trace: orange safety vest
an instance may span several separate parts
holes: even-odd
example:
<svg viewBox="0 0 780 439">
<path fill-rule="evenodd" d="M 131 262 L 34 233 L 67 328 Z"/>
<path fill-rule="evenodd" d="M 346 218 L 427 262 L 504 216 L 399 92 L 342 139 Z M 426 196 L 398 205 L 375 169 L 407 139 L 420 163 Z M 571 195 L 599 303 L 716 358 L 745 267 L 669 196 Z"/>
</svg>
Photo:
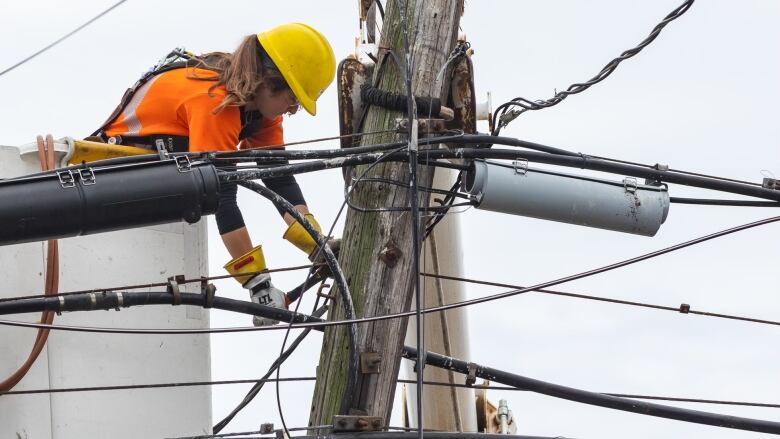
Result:
<svg viewBox="0 0 780 439">
<path fill-rule="evenodd" d="M 197 80 L 192 78 L 210 78 L 217 76 L 215 72 L 205 69 L 181 66 L 155 74 L 131 93 L 120 114 L 104 126 L 101 135 L 105 138 L 121 139 L 121 144 L 137 144 L 148 147 L 153 145 L 145 139 L 170 137 L 170 141 L 184 138 L 184 146 L 179 142 L 177 149 L 170 144 L 168 150 L 187 150 L 191 152 L 214 151 L 228 151 L 247 148 L 269 148 L 283 144 L 282 116 L 270 120 L 263 118 L 256 112 L 247 112 L 238 107 L 230 106 L 215 114 L 214 110 L 227 94 L 223 84 L 208 92 L 214 81 Z"/>
</svg>

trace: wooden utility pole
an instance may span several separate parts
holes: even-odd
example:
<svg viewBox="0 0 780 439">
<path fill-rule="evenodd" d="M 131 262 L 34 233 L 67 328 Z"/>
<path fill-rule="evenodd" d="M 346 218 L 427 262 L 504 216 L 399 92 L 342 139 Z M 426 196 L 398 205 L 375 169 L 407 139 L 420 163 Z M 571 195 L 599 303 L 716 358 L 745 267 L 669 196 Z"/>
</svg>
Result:
<svg viewBox="0 0 780 439">
<path fill-rule="evenodd" d="M 378 316 L 409 310 L 414 292 L 412 217 L 409 211 L 361 212 L 350 208 L 347 215 L 339 259 L 348 282 L 358 317 Z M 437 83 L 435 78 L 455 46 L 464 0 L 388 0 L 380 44 L 379 59 L 388 48 L 402 64 L 405 59 L 400 8 L 405 7 L 406 22 L 412 63 L 412 91 L 417 96 L 434 96 L 446 101 L 448 87 L 447 74 Z M 385 426 L 390 418 L 404 338 L 408 319 L 392 319 L 358 325 L 358 351 L 362 353 L 379 353 L 378 373 L 361 373 L 351 405 L 354 413 L 383 417 Z M 337 414 L 346 385 L 348 344 L 345 327 L 329 327 L 325 332 L 310 417 L 310 426 L 331 424 L 333 415 Z M 366 176 L 397 181 L 400 185 L 371 182 L 359 183 L 352 194 L 350 202 L 363 208 L 373 209 L 409 207 L 409 166 L 405 163 L 388 163 L 376 166 Z M 371 106 L 362 127 L 356 127 L 356 131 L 369 132 L 393 129 L 396 125 L 396 119 L 406 117 L 401 113 Z M 378 89 L 406 94 L 403 78 L 404 66 L 397 66 L 390 58 L 384 68 L 376 67 L 373 75 L 379 75 Z M 361 144 L 373 144 L 408 139 L 405 135 L 384 135 L 363 136 Z M 419 186 L 430 186 L 433 178 L 433 167 L 418 166 Z M 343 319 L 345 315 L 337 298 L 329 313 L 329 320 Z M 351 170 L 351 177 L 357 178 L 365 171 L 366 165 Z M 428 206 L 428 196 L 419 196 L 420 207 Z"/>
</svg>

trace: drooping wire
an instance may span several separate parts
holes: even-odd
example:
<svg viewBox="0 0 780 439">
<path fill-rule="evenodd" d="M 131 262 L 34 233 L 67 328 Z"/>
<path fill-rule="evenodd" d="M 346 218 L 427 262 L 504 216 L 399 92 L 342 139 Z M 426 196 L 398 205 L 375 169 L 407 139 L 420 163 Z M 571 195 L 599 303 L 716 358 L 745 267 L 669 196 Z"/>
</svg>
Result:
<svg viewBox="0 0 780 439">
<path fill-rule="evenodd" d="M 503 127 L 526 111 L 548 108 L 558 104 L 570 95 L 580 93 L 607 78 L 617 67 L 623 61 L 634 56 L 656 39 L 664 27 L 684 14 L 693 4 L 695 0 L 687 0 L 671 12 L 659 23 L 655 26 L 647 37 L 634 48 L 626 50 L 619 56 L 611 61 L 595 76 L 586 82 L 572 84 L 565 90 L 558 92 L 550 99 L 532 101 L 522 97 L 515 98 L 497 107 L 494 113 L 491 131 L 493 135 L 498 135 Z M 508 110 L 513 107 L 520 107 L 520 109 Z"/>
<path fill-rule="evenodd" d="M 15 69 L 24 64 L 48 50 L 99 19 L 128 0 L 120 0 L 105 10 L 78 27 L 51 43 L 41 49 L 0 72 L 0 76 L 1 76 Z"/>
<path fill-rule="evenodd" d="M 651 259 L 695 245 L 731 234 L 780 221 L 780 215 L 760 220 L 723 230 L 639 256 L 608 265 L 527 287 L 474 299 L 428 308 L 421 310 L 423 314 L 438 312 L 499 300 L 521 294 L 589 277 Z M 173 330 L 175 329 L 129 329 L 52 325 L 16 321 L 0 320 L 0 324 L 4 325 L 33 328 L 46 328 L 54 330 L 64 330 L 82 332 L 127 334 L 195 334 L 282 330 L 287 328 L 272 326 Z M 378 316 L 365 317 L 358 319 L 348 319 L 337 321 L 327 321 L 295 324 L 294 328 L 323 327 L 364 323 L 415 316 L 415 311 L 407 311 Z"/>
<path fill-rule="evenodd" d="M 780 321 L 775 321 L 710 312 L 691 309 L 689 304 L 684 303 L 677 307 L 666 306 L 611 298 L 544 289 L 533 290 L 540 293 L 558 296 L 606 302 L 616 304 L 670 311 L 683 314 L 691 314 L 749 322 L 776 326 L 780 326 Z M 492 282 L 460 277 L 430 273 L 422 273 L 423 276 L 428 277 L 455 281 L 488 286 L 493 286 L 506 288 L 521 289 L 525 287 L 504 283 Z"/>
<path fill-rule="evenodd" d="M 234 417 L 245 407 L 249 404 L 260 391 L 272 373 L 276 371 L 280 370 L 281 366 L 310 332 L 312 327 L 305 330 L 294 340 L 285 352 L 283 343 L 282 348 L 282 352 L 278 358 L 273 362 L 264 376 L 259 379 L 249 391 L 241 402 L 226 416 L 220 421 L 214 425 L 213 432 L 218 433 L 223 430 Z M 316 317 L 322 317 L 327 308 L 324 306 L 315 311 L 312 315 Z M 278 374 L 274 380 L 277 384 L 277 396 L 279 392 L 278 384 L 281 379 Z M 286 335 L 290 334 L 288 329 Z M 297 306 L 294 312 L 297 312 Z"/>
</svg>

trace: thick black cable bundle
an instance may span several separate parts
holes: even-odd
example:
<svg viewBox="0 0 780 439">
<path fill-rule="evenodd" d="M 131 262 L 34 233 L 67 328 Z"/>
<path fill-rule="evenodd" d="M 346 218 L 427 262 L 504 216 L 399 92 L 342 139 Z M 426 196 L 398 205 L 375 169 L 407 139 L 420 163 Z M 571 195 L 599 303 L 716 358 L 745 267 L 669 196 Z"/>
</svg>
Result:
<svg viewBox="0 0 780 439">
<path fill-rule="evenodd" d="M 780 434 L 780 423 L 680 408 L 611 396 L 567 387 L 522 376 L 430 352 L 426 352 L 425 356 L 427 365 L 444 368 L 464 374 L 469 374 L 495 382 L 530 391 L 555 397 L 588 404 L 646 415 L 721 427 L 775 434 Z M 406 346 L 403 351 L 403 357 L 413 361 L 417 359 L 416 349 Z"/>
<path fill-rule="evenodd" d="M 276 206 L 290 214 L 293 218 L 301 224 L 317 243 L 332 274 L 339 291 L 347 319 L 355 319 L 354 306 L 346 279 L 336 259 L 325 238 L 321 236 L 293 205 L 273 191 L 253 181 L 238 181 L 238 184 L 265 197 Z M 351 406 L 351 400 L 357 381 L 359 370 L 359 354 L 357 350 L 357 325 L 353 323 L 348 325 L 347 330 L 349 345 L 349 357 L 347 383 L 340 410 L 342 414 L 347 414 Z M 224 181 L 223 177 L 228 177 L 232 173 L 222 173 L 219 180 Z"/>
<path fill-rule="evenodd" d="M 248 392 L 243 400 L 227 415 L 220 421 L 213 426 L 213 434 L 219 433 L 244 407 L 249 404 L 260 391 L 271 374 L 278 369 L 281 365 L 295 350 L 307 335 L 311 332 L 312 328 L 306 328 L 293 342 L 282 355 L 274 361 L 266 373 Z M 328 308 L 324 306 L 315 311 L 313 314 L 314 317 L 320 318 Z"/>
<path fill-rule="evenodd" d="M 408 105 L 407 96 L 397 93 L 378 89 L 369 84 L 364 84 L 361 88 L 361 98 L 364 104 L 369 104 L 406 113 L 408 112 Z M 429 115 L 438 116 L 441 109 L 441 103 L 440 99 L 431 97 L 414 97 L 418 114 L 427 117 Z"/>
</svg>

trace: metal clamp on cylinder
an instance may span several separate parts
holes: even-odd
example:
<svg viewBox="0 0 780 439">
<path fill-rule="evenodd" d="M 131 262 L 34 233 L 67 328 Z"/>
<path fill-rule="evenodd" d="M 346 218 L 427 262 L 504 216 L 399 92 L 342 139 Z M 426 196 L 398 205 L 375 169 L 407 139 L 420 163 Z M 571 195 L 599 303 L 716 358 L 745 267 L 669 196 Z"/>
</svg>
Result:
<svg viewBox="0 0 780 439">
<path fill-rule="evenodd" d="M 121 307 L 125 306 L 124 305 L 124 302 L 123 293 L 119 291 L 117 291 L 116 294 L 117 301 L 117 305 L 115 309 L 116 311 L 120 311 Z"/>
<path fill-rule="evenodd" d="M 465 380 L 465 384 L 470 387 L 474 385 L 476 381 L 476 377 L 477 365 L 473 363 L 468 363 L 467 366 L 467 375 Z"/>
<path fill-rule="evenodd" d="M 168 282 L 166 287 L 168 293 L 173 295 L 173 300 L 172 305 L 176 306 L 181 304 L 181 295 L 178 280 L 181 278 L 178 276 L 168 277 Z"/>
<path fill-rule="evenodd" d="M 203 308 L 212 308 L 215 296 L 216 288 L 213 284 L 210 283 L 206 284 L 205 281 L 202 281 L 201 286 L 201 291 L 204 297 L 204 303 Z"/>
</svg>

